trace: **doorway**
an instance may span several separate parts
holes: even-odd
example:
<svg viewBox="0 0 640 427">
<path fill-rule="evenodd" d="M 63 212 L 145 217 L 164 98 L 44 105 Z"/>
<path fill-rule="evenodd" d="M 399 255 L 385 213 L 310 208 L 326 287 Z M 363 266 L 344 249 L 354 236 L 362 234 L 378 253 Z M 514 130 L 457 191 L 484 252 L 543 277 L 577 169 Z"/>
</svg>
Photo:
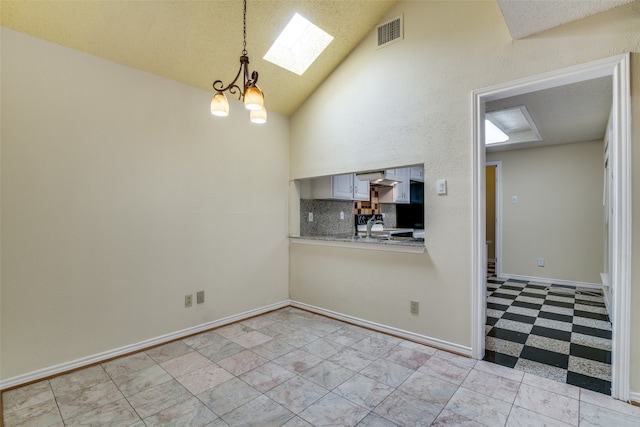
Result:
<svg viewBox="0 0 640 427">
<path fill-rule="evenodd" d="M 630 322 L 631 198 L 631 156 L 629 74 L 630 55 L 626 54 L 515 81 L 473 92 L 473 157 L 473 272 L 473 325 L 472 356 L 481 360 L 485 354 L 486 284 L 487 271 L 486 258 L 486 203 L 485 199 L 486 183 L 484 132 L 485 103 L 513 96 L 608 76 L 613 79 L 613 97 L 609 148 L 608 153 L 611 181 L 618 184 L 611 190 L 611 212 L 609 216 L 609 248 L 608 252 L 609 280 L 613 296 L 611 305 L 616 315 L 613 321 L 611 396 L 617 399 L 629 401 Z"/>
<path fill-rule="evenodd" d="M 495 275 L 499 276 L 501 272 L 500 253 L 501 255 L 501 237 L 500 216 L 501 210 L 500 206 L 501 200 L 501 182 L 500 178 L 501 172 L 501 162 L 486 162 L 486 235 L 488 268 L 489 270 L 487 276 Z"/>
</svg>

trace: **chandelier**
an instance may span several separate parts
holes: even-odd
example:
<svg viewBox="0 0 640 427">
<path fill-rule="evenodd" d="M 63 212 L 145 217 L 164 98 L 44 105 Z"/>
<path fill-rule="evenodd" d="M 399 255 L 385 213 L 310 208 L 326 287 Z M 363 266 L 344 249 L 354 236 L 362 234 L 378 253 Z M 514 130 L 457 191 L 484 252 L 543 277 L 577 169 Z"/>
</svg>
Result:
<svg viewBox="0 0 640 427">
<path fill-rule="evenodd" d="M 243 101 L 246 109 L 250 110 L 250 120 L 254 123 L 265 123 L 267 119 L 267 114 L 264 104 L 264 97 L 262 91 L 257 87 L 258 76 L 258 72 L 254 71 L 249 75 L 249 59 L 246 48 L 246 0 L 243 0 L 244 9 L 243 18 L 243 49 L 240 58 L 240 68 L 235 78 L 230 84 L 225 87 L 223 82 L 219 80 L 214 81 L 213 87 L 216 92 L 211 101 L 211 113 L 216 116 L 228 116 L 229 112 L 229 103 L 224 93 L 227 91 L 231 94 L 238 94 L 238 99 Z M 243 76 L 242 88 L 236 83 L 241 75 Z"/>
</svg>

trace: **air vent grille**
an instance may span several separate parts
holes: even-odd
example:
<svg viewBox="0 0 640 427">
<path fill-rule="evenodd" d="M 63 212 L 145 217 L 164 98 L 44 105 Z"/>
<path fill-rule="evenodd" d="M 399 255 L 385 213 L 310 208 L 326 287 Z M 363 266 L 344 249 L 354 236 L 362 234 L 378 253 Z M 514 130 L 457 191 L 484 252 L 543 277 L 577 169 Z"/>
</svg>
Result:
<svg viewBox="0 0 640 427">
<path fill-rule="evenodd" d="M 385 46 L 391 43 L 403 38 L 403 26 L 402 17 L 400 16 L 378 26 L 377 29 L 377 46 L 380 47 Z"/>
</svg>

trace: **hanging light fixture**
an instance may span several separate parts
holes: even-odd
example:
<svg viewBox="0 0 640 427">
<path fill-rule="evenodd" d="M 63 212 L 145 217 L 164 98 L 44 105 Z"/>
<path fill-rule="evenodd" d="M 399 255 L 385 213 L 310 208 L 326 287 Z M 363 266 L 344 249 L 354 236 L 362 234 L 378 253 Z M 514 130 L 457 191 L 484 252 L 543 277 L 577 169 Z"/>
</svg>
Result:
<svg viewBox="0 0 640 427">
<path fill-rule="evenodd" d="M 227 116 L 229 113 L 229 104 L 224 92 L 229 91 L 229 93 L 234 95 L 238 92 L 238 99 L 243 100 L 246 109 L 250 110 L 250 118 L 253 123 L 265 123 L 267 118 L 267 114 L 264 104 L 264 95 L 257 85 L 258 77 L 258 72 L 254 71 L 249 75 L 249 59 L 246 48 L 246 0 L 243 0 L 244 9 L 243 18 L 243 49 L 240 58 L 240 68 L 235 78 L 230 84 L 225 87 L 223 82 L 219 80 L 214 81 L 213 87 L 216 92 L 211 101 L 211 114 L 218 116 Z M 243 76 L 243 85 L 241 89 L 236 83 L 241 75 Z"/>
</svg>

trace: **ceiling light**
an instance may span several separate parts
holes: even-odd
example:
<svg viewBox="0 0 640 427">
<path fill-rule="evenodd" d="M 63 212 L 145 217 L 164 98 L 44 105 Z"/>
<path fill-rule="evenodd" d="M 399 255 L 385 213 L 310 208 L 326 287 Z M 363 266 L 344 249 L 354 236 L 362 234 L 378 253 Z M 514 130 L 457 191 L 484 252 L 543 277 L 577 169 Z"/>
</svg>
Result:
<svg viewBox="0 0 640 427">
<path fill-rule="evenodd" d="M 265 123 L 267 115 L 264 105 L 264 95 L 257 85 L 258 77 L 258 72 L 254 70 L 249 78 L 249 59 L 246 48 L 246 0 L 244 0 L 243 29 L 243 49 L 240 58 L 240 68 L 235 78 L 226 88 L 221 80 L 217 80 L 213 83 L 213 87 L 216 92 L 211 101 L 211 114 L 218 116 L 227 116 L 229 112 L 229 104 L 224 92 L 229 91 L 230 95 L 238 93 L 238 99 L 243 100 L 246 108 L 251 111 L 250 116 L 251 121 L 255 123 Z M 241 74 L 243 77 L 243 84 L 241 89 L 236 83 Z M 261 112 L 258 114 L 251 114 L 255 111 Z"/>
<path fill-rule="evenodd" d="M 296 13 L 278 37 L 274 43 L 265 55 L 264 59 L 301 76 L 333 39 L 333 37 L 300 15 Z"/>
<path fill-rule="evenodd" d="M 488 119 L 485 119 L 485 144 L 493 144 L 498 143 L 505 142 L 509 140 L 509 136 L 507 135 Z"/>
<path fill-rule="evenodd" d="M 532 117 L 525 106 L 521 105 L 485 113 L 485 119 L 494 124 L 507 135 L 509 143 L 538 141 L 542 141 L 542 137 Z M 485 143 L 490 144 L 488 138 Z"/>
</svg>

